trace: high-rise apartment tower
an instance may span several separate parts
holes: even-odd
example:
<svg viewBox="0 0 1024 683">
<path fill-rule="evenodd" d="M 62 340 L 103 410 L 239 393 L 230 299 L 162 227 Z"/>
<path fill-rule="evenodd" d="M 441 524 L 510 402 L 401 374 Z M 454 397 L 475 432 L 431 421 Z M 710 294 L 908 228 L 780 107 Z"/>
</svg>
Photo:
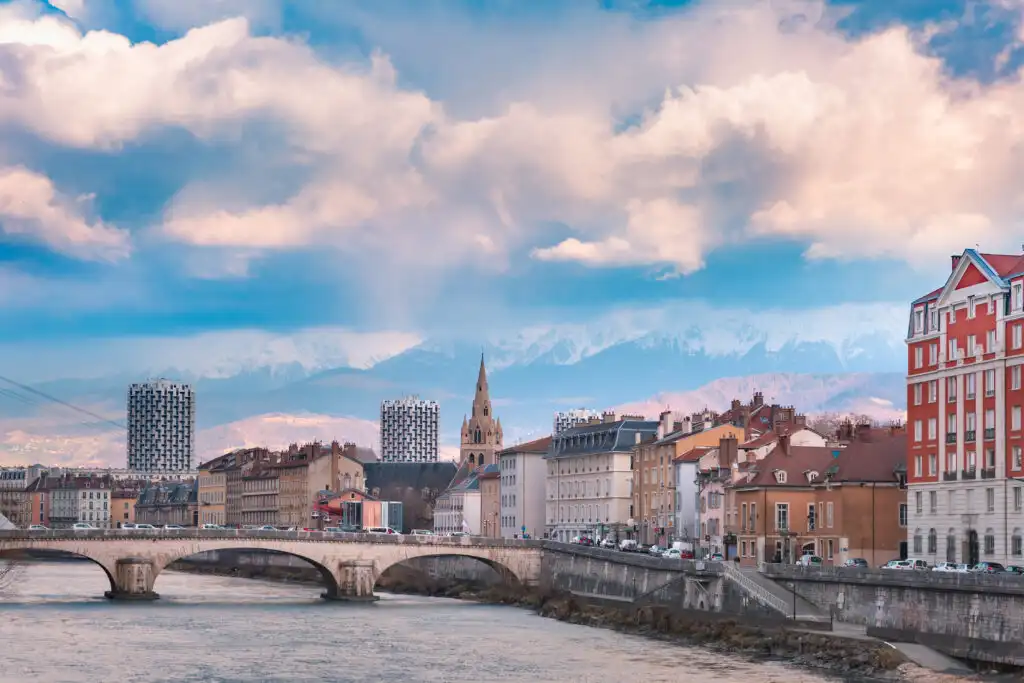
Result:
<svg viewBox="0 0 1024 683">
<path fill-rule="evenodd" d="M 382 401 L 380 423 L 381 445 L 380 458 L 381 462 L 437 462 L 439 454 L 439 405 L 436 401 L 421 399 L 414 396 L 400 399 Z"/>
<path fill-rule="evenodd" d="M 128 431 L 127 444 L 128 469 L 136 472 L 150 474 L 181 474 L 191 471 L 195 448 L 195 392 L 190 385 L 162 379 L 142 383 L 132 384 L 129 389 L 127 400 Z"/>
</svg>

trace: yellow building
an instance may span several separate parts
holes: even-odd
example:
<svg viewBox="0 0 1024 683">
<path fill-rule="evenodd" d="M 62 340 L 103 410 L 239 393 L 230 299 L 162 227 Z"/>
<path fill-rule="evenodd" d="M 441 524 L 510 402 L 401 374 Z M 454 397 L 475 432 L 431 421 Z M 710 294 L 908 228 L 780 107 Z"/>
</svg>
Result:
<svg viewBox="0 0 1024 683">
<path fill-rule="evenodd" d="M 199 507 L 199 524 L 209 524 L 224 525 L 227 521 L 226 507 L 227 499 L 227 471 L 230 455 L 219 457 L 200 466 L 199 471 L 198 503 Z"/>
<path fill-rule="evenodd" d="M 110 501 L 110 528 L 118 528 L 126 524 L 131 524 L 135 523 L 135 506 L 137 502 L 139 493 L 138 489 L 124 489 L 118 490 L 116 489 L 111 492 Z"/>
</svg>

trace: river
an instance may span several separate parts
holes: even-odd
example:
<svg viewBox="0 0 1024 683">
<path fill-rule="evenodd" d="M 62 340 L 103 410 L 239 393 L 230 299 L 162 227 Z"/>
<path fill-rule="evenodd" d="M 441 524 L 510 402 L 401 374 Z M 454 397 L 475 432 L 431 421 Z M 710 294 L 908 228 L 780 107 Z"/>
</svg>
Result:
<svg viewBox="0 0 1024 683">
<path fill-rule="evenodd" d="M 715 681 L 725 683 L 805 683 L 834 680 L 776 662 L 751 662 L 708 651 L 542 618 L 522 609 L 469 603 L 456 600 L 382 594 L 379 603 L 359 605 L 320 601 L 321 588 L 243 579 L 165 572 L 155 582 L 162 599 L 148 603 L 112 603 L 100 597 L 109 586 L 100 568 L 79 562 L 25 565 L 0 600 L 0 682 L 44 681 L 48 683 L 142 682 L 345 681 L 567 683 Z"/>
</svg>

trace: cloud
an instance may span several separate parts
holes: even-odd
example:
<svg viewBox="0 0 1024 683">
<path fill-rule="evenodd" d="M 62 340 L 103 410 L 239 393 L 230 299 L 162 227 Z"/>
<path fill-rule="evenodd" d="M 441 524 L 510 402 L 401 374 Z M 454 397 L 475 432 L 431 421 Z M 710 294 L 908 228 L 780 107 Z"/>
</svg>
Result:
<svg viewBox="0 0 1024 683">
<path fill-rule="evenodd" d="M 161 28 L 178 31 L 182 31 L 224 19 L 242 16 L 257 24 L 269 26 L 279 25 L 281 18 L 281 3 L 277 0 L 204 0 L 200 2 L 183 2 L 179 0 L 135 0 L 133 8 L 140 17 Z M 84 0 L 71 0 L 81 2 Z"/>
<path fill-rule="evenodd" d="M 591 267 L 652 266 L 683 274 L 702 268 L 709 252 L 759 240 L 785 240 L 804 245 L 810 259 L 894 258 L 921 265 L 976 242 L 990 249 L 1012 248 L 1022 209 L 1019 150 L 1024 141 L 1024 85 L 1016 78 L 986 84 L 951 76 L 924 45 L 942 26 L 915 32 L 896 24 L 856 38 L 841 33 L 831 12 L 820 2 L 706 3 L 645 22 L 623 13 L 565 13 L 555 23 L 580 20 L 570 44 L 589 43 L 594 62 L 557 49 L 548 65 L 528 57 L 507 95 L 494 93 L 484 108 L 452 106 L 406 84 L 386 54 L 377 53 L 366 63 L 328 61 L 296 38 L 255 36 L 234 2 L 216 3 L 197 16 L 182 3 L 150 2 L 143 5 L 153 18 L 178 28 L 214 20 L 158 47 L 104 31 L 82 32 L 62 18 L 0 10 L 0 123 L 23 128 L 57 145 L 115 152 L 121 145 L 144 143 L 150 133 L 170 126 L 216 144 L 246 144 L 256 123 L 263 125 L 265 153 L 304 179 L 296 192 L 268 201 L 258 185 L 241 196 L 188 186 L 167 206 L 160 236 L 204 249 L 236 249 L 240 254 L 227 274 L 237 276 L 262 252 L 326 246 L 372 257 L 377 282 L 391 282 L 396 274 L 468 263 L 496 270 L 520 253 L 545 261 L 575 261 Z M 535 29 L 538 55 L 550 49 L 555 32 Z M 618 63 L 607 80 L 593 71 L 612 56 Z M 562 225 L 572 234 L 552 240 L 550 225 Z M 465 21 L 453 30 L 472 31 L 477 26 Z M 97 223 L 90 233 L 113 238 Z"/>
<path fill-rule="evenodd" d="M 105 224 L 99 220 L 88 221 L 81 211 L 89 205 L 90 197 L 67 198 L 58 192 L 49 178 L 22 167 L 0 167 L 0 230 L 8 235 L 42 243 L 61 253 L 82 259 L 111 261 L 126 257 L 130 252 L 128 232 Z"/>
</svg>

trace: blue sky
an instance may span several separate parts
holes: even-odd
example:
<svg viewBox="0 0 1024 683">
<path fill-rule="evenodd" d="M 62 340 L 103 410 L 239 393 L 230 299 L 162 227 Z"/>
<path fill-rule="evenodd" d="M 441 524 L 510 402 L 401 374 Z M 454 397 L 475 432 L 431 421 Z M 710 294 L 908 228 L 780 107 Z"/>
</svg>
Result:
<svg viewBox="0 0 1024 683">
<path fill-rule="evenodd" d="M 0 99 L 0 162 L 0 266 L 0 343 L 20 345 L 95 337 L 170 336 L 242 328 L 288 330 L 320 325 L 433 332 L 592 316 L 613 309 L 690 299 L 730 308 L 821 308 L 848 302 L 904 302 L 940 283 L 949 253 L 975 243 L 992 250 L 1016 248 L 1015 158 L 1006 152 L 1022 142 L 1005 124 L 1020 96 L 1021 4 L 920 0 L 820 3 L 546 2 L 350 2 L 62 0 L 51 4 L 21 0 L 0 4 L 0 76 L 17 85 Z M 242 15 L 249 24 L 223 28 Z"/>
</svg>

